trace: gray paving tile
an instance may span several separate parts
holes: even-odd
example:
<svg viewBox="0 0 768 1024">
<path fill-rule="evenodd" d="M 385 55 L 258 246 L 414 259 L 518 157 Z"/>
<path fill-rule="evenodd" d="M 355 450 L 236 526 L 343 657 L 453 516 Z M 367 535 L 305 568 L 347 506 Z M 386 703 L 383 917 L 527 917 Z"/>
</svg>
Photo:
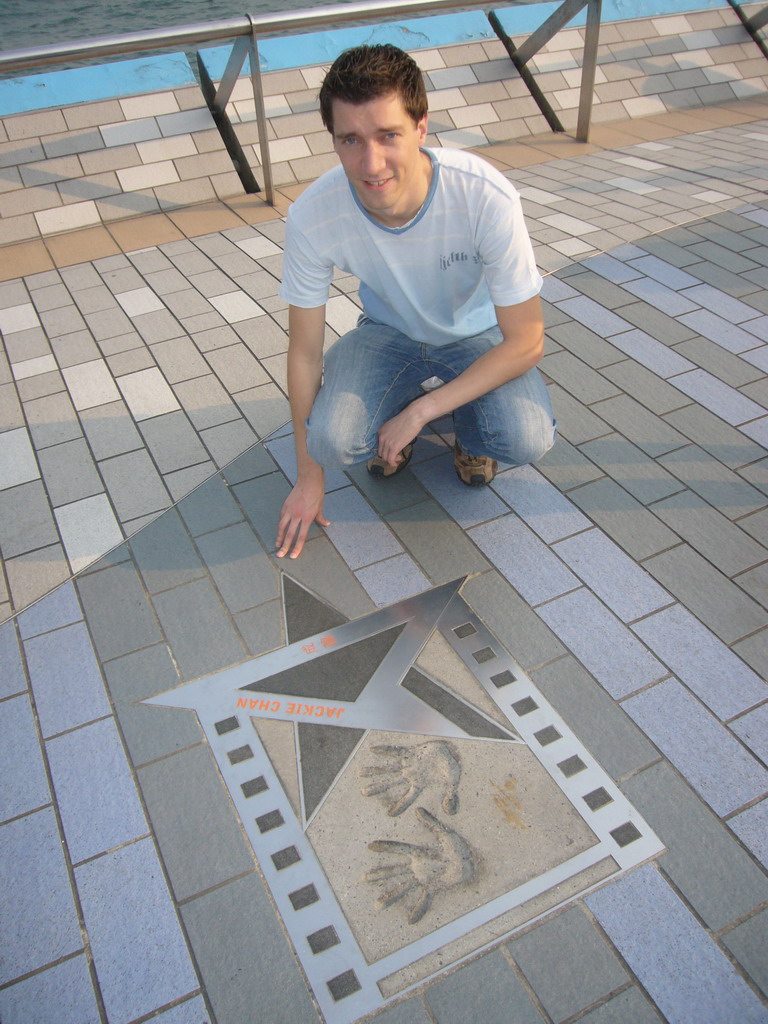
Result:
<svg viewBox="0 0 768 1024">
<path fill-rule="evenodd" d="M 130 544 L 136 563 L 149 592 L 153 594 L 199 578 L 206 573 L 203 565 L 176 510 L 170 509 L 133 537 Z"/>
<path fill-rule="evenodd" d="M 768 870 L 768 799 L 761 802 L 731 818 L 728 823 L 733 831 L 764 867 Z"/>
<path fill-rule="evenodd" d="M 385 520 L 402 543 L 433 582 L 442 583 L 466 574 L 481 572 L 488 567 L 487 563 L 464 533 L 437 503 L 428 499 L 410 507 L 390 513 Z M 334 536 L 330 526 L 328 531 L 334 541 Z"/>
<path fill-rule="evenodd" d="M 703 621 L 716 635 L 729 644 L 765 626 L 768 621 L 766 611 L 706 560 L 687 545 L 683 544 L 678 547 L 656 555 L 644 562 L 645 568 L 672 594 L 686 607 Z"/>
<path fill-rule="evenodd" d="M 732 812 L 762 795 L 768 785 L 768 773 L 701 704 L 674 680 L 667 680 L 625 701 L 622 706 L 703 798 L 721 816 Z"/>
<path fill-rule="evenodd" d="M 646 504 L 680 490 L 681 486 L 679 481 L 632 443 L 618 434 L 612 433 L 606 437 L 583 444 L 581 449 L 585 455 L 599 466 L 612 478 L 642 503 Z"/>
<path fill-rule="evenodd" d="M 768 965 L 764 954 L 768 944 L 768 910 L 764 910 L 737 927 L 723 937 L 723 943 L 734 955 L 755 983 L 760 987 L 764 994 L 768 996 Z"/>
<path fill-rule="evenodd" d="M 436 982 L 425 991 L 426 1001 L 439 1024 L 459 1024 L 472 1019 L 481 1019 L 488 1024 L 506 1024 L 511 1018 L 518 1024 L 539 1024 L 543 1019 L 509 964 L 499 951 L 494 951 L 478 959 Z"/>
<path fill-rule="evenodd" d="M 373 1018 L 376 1024 L 433 1024 L 423 1004 L 418 997 L 412 997 L 396 1004 Z"/>
<path fill-rule="evenodd" d="M 35 480 L 0 491 L 0 549 L 6 559 L 59 542 L 59 536 L 46 491 L 41 480 Z"/>
<path fill-rule="evenodd" d="M 173 688 L 179 684 L 179 678 L 166 644 L 157 644 L 109 662 L 105 667 L 105 676 L 129 754 L 134 764 L 139 765 L 200 742 L 201 734 L 194 712 L 151 706 L 143 706 L 138 702 Z"/>
<path fill-rule="evenodd" d="M 620 699 L 642 687 L 665 677 L 669 671 L 644 646 L 635 639 L 629 630 L 588 591 L 583 588 L 540 607 L 539 615 L 613 698 Z"/>
<path fill-rule="evenodd" d="M 37 450 L 46 447 L 71 441 L 82 436 L 82 431 L 68 393 L 53 394 L 25 403 L 24 409 L 33 443 Z"/>
<path fill-rule="evenodd" d="M 82 614 L 73 585 L 68 583 L 58 588 L 33 606 L 19 615 L 18 620 L 20 635 L 26 639 L 75 622 L 82 618 Z M 11 664 L 3 659 L 4 664 Z"/>
<path fill-rule="evenodd" d="M 197 990 L 198 983 L 151 839 L 144 839 L 82 865 L 74 871 L 99 985 L 109 1020 L 130 1021 Z"/>
<path fill-rule="evenodd" d="M 76 439 L 38 452 L 41 469 L 51 503 L 55 507 L 73 502 L 103 492 L 104 486 L 84 440 Z"/>
<path fill-rule="evenodd" d="M 555 384 L 550 386 L 549 390 L 559 434 L 566 439 L 573 445 L 579 445 L 585 442 L 601 437 L 611 431 L 607 423 L 585 407 L 562 388 Z"/>
<path fill-rule="evenodd" d="M 635 560 L 641 560 L 679 542 L 678 537 L 661 522 L 653 513 L 646 509 L 625 490 L 612 480 L 604 478 L 582 487 L 578 487 L 569 492 L 569 497 L 613 540 L 617 543 Z"/>
<path fill-rule="evenodd" d="M 0 820 L 5 820 L 22 815 L 51 802 L 51 797 L 30 701 L 26 693 L 0 703 L 0 776 L 3 780 L 0 796 Z"/>
<path fill-rule="evenodd" d="M 685 290 L 683 294 L 702 307 L 734 324 L 742 324 L 757 317 L 758 312 L 755 308 L 728 295 L 718 289 L 707 284 L 703 284 Z"/>
<path fill-rule="evenodd" d="M 760 759 L 768 764 L 768 703 L 763 705 L 731 723 L 731 728 L 754 753 Z M 768 687 L 762 691 L 764 697 L 768 696 Z"/>
<path fill-rule="evenodd" d="M 726 317 L 720 316 L 714 312 L 703 310 L 698 310 L 694 312 L 685 314 L 680 317 L 680 322 L 703 337 L 708 339 L 732 353 L 741 353 L 757 348 L 760 342 L 758 337 L 749 331 L 749 323 L 745 323 L 743 327 Z"/>
<path fill-rule="evenodd" d="M 544 357 L 540 364 L 540 368 L 546 376 L 553 380 L 579 401 L 587 405 L 619 394 L 619 389 L 605 378 L 569 352 L 561 351 Z"/>
<path fill-rule="evenodd" d="M 580 1018 L 580 1024 L 663 1024 L 661 1019 L 637 988 L 627 989 Z"/>
<path fill-rule="evenodd" d="M 732 645 L 735 652 L 763 678 L 768 677 L 768 630 L 764 629 Z"/>
<path fill-rule="evenodd" d="M 571 489 L 600 478 L 604 475 L 600 469 L 582 455 L 580 451 L 563 438 L 558 438 L 557 442 L 536 465 L 539 472 L 549 480 L 562 492 L 569 492 Z"/>
<path fill-rule="evenodd" d="M 270 561 L 262 546 L 257 541 L 251 528 L 245 523 L 239 523 L 199 538 L 197 543 L 208 569 L 226 605 L 233 614 L 253 607 L 278 596 L 277 574 L 270 566 Z"/>
<path fill-rule="evenodd" d="M 364 464 L 352 467 L 345 473 L 363 494 L 370 505 L 382 516 L 426 499 L 428 490 L 455 519 L 460 510 L 453 511 L 450 506 L 451 498 L 457 497 L 450 475 L 454 473 L 452 459 L 441 458 L 428 460 L 417 465 L 412 461 L 410 468 L 393 477 L 383 479 L 372 476 Z M 443 493 L 447 498 L 448 503 L 440 498 Z"/>
<path fill-rule="evenodd" d="M 690 491 L 683 491 L 653 505 L 653 512 L 682 538 L 728 576 L 732 576 L 768 559 L 768 551 L 704 500 Z"/>
<path fill-rule="evenodd" d="M 658 863 L 680 893 L 711 930 L 718 931 L 760 905 L 768 895 L 768 880 L 731 835 L 669 765 L 661 763 L 652 766 L 625 781 L 622 788 L 634 805 L 658 835 L 667 848 Z"/>
<path fill-rule="evenodd" d="M 622 362 L 603 368 L 602 373 L 641 404 L 657 415 L 662 415 L 689 403 L 687 398 L 678 390 L 655 373 L 633 361 L 628 359 Z"/>
<path fill-rule="evenodd" d="M 5 570 L 15 610 L 20 611 L 52 590 L 71 576 L 69 566 L 62 545 L 50 545 L 44 548 L 8 559 L 5 563 Z"/>
<path fill-rule="evenodd" d="M 765 495 L 732 472 L 716 458 L 696 446 L 689 447 L 662 457 L 660 461 L 665 467 L 688 486 L 729 518 L 735 519 L 765 506 L 766 500 Z M 755 451 L 747 440 L 746 447 L 740 446 L 735 450 L 731 449 L 731 456 L 738 457 L 747 452 L 753 455 Z M 756 448 L 757 453 L 762 454 L 762 448 Z"/>
<path fill-rule="evenodd" d="M 687 439 L 663 420 L 657 417 L 627 395 L 622 395 L 596 404 L 593 411 L 648 455 L 654 458 L 686 445 Z"/>
<path fill-rule="evenodd" d="M 183 498 L 178 505 L 178 511 L 194 538 L 207 533 L 242 521 L 243 516 L 221 476 L 215 475 Z"/>
<path fill-rule="evenodd" d="M 0 1013 L 5 1024 L 28 1024 L 33 1013 L 36 1024 L 100 1024 L 101 1018 L 91 982 L 88 966 L 84 955 L 79 955 L 0 991 Z"/>
<path fill-rule="evenodd" d="M 697 304 L 666 285 L 645 277 L 625 283 L 625 288 L 633 295 L 648 303 L 665 314 L 672 317 L 693 311 L 697 308 Z"/>
<path fill-rule="evenodd" d="M 697 332 L 693 327 L 683 323 L 681 319 L 672 318 L 649 304 L 641 301 L 621 308 L 622 316 L 630 323 L 664 344 L 671 345 L 695 336 Z"/>
<path fill-rule="evenodd" d="M 122 563 L 78 579 L 77 586 L 80 597 L 99 656 L 103 662 L 159 641 L 161 636 L 136 570 L 132 563 Z"/>
<path fill-rule="evenodd" d="M 285 1021 L 291 1024 L 317 1024 L 318 1018 L 292 953 L 262 883 L 252 874 L 185 904 L 181 911 L 194 954 L 206 984 L 206 991 L 218 1024 L 240 1024 L 251 1017 L 255 1006 L 265 1021 Z M 221 956 L 222 948 L 227 950 L 226 959 Z M 258 971 L 253 970 L 253 963 L 261 965 Z M 238 977 L 238 983 L 233 985 L 232 978 Z"/>
<path fill-rule="evenodd" d="M 725 466 L 735 470 L 765 456 L 765 449 L 702 407 L 692 405 L 664 416 L 699 447 L 685 449 L 664 457 L 663 461 L 680 468 L 680 473 L 684 472 L 683 465 L 688 461 L 707 462 L 706 456 L 701 458 L 702 450 Z M 684 477 L 693 490 L 701 490 L 693 485 L 693 481 L 701 476 L 704 481 L 719 474 L 724 479 L 730 479 L 730 475 L 720 467 L 710 466 L 710 473 L 694 471 L 689 477 Z M 755 500 L 759 500 L 759 493 L 752 491 Z"/>
<path fill-rule="evenodd" d="M 612 699 L 572 657 L 566 657 L 531 672 L 532 678 L 545 696 L 572 728 L 612 777 L 619 779 L 658 759 L 658 753 L 641 731 Z"/>
<path fill-rule="evenodd" d="M 736 356 L 705 338 L 698 337 L 681 343 L 675 346 L 674 350 L 733 387 L 738 387 L 763 378 L 763 371 L 751 365 L 743 358 Z"/>
<path fill-rule="evenodd" d="M 113 718 L 109 718 L 70 732 L 47 742 L 47 754 L 70 857 L 74 864 L 146 834 L 148 829 Z M 109 779 L 109 799 L 105 799 L 101 787 L 92 785 L 94 779 Z"/>
<path fill-rule="evenodd" d="M 99 467 L 111 499 L 121 522 L 128 522 L 142 516 L 168 508 L 171 502 L 167 489 L 152 460 L 145 450 L 127 452 L 101 462 Z"/>
<path fill-rule="evenodd" d="M 611 344 L 597 334 L 581 324 L 569 320 L 564 324 L 547 327 L 547 336 L 549 340 L 556 342 L 586 364 L 596 369 L 600 369 L 622 359 L 622 353 Z"/>
<path fill-rule="evenodd" d="M 183 679 L 187 680 L 213 672 L 243 659 L 245 650 L 210 581 L 206 577 L 157 595 L 154 599 L 155 609 Z"/>
<path fill-rule="evenodd" d="M 0 674 L 0 698 L 4 698 L 26 690 L 27 685 L 21 658 L 20 649 L 13 620 L 0 624 L 0 662 L 3 666 L 3 670 Z"/>
<path fill-rule="evenodd" d="M 143 446 L 143 441 L 123 401 L 118 401 L 89 409 L 81 410 L 80 415 L 82 425 L 95 458 L 99 460 L 107 459 L 116 455 L 135 450 Z"/>
<path fill-rule="evenodd" d="M 0 985 L 82 949 L 82 938 L 54 812 L 51 807 L 3 825 L 0 830 L 0 908 L 4 921 L 13 920 L 13 927 L 0 930 Z"/>
<path fill-rule="evenodd" d="M 559 542 L 552 548 L 570 567 L 623 621 L 628 622 L 647 614 L 670 602 L 669 595 L 639 566 L 598 529 L 593 529 Z"/>
<path fill-rule="evenodd" d="M 161 473 L 167 473 L 208 460 L 208 455 L 185 414 L 181 410 L 144 420 L 140 424 L 140 431 Z"/>
<path fill-rule="evenodd" d="M 25 642 L 28 669 L 41 729 L 44 736 L 50 736 L 109 714 L 109 707 L 98 662 L 84 623 L 75 623 L 53 632 L 31 638 Z"/>
<path fill-rule="evenodd" d="M 725 1020 L 738 1020 L 744 1024 L 756 1024 L 765 1020 L 765 1008 L 675 894 L 652 867 L 646 866 L 626 875 L 618 881 L 587 897 L 587 905 L 670 1024 L 683 1024 L 695 1019 L 705 1024 L 721 1024 Z"/>
<path fill-rule="evenodd" d="M 602 998 L 627 982 L 627 975 L 609 948 L 580 908 L 571 908 L 509 943 L 509 950 L 550 1017 L 556 1021 L 564 1020 Z"/>
<path fill-rule="evenodd" d="M 231 463 L 222 469 L 221 476 L 228 484 L 232 485 L 249 480 L 274 472 L 276 468 L 274 460 L 263 444 L 255 444 Z"/>
<path fill-rule="evenodd" d="M 139 769 L 139 782 L 175 897 L 181 901 L 252 870 L 252 853 L 232 811 L 227 794 L 207 746 L 198 745 Z"/>
<path fill-rule="evenodd" d="M 357 570 L 355 574 L 377 607 L 382 607 L 400 601 L 429 589 L 431 583 L 408 554 L 404 553 Z"/>
<path fill-rule="evenodd" d="M 468 534 L 524 599 L 533 605 L 555 598 L 579 586 L 579 581 L 540 539 L 517 516 L 509 515 L 469 530 Z"/>
<path fill-rule="evenodd" d="M 257 607 L 235 614 L 236 625 L 246 644 L 250 653 L 254 656 L 259 656 L 280 646 L 284 643 L 284 636 L 281 604 L 277 601 L 270 601 Z"/>
<path fill-rule="evenodd" d="M 210 1015 L 202 997 L 197 996 L 151 1018 L 155 1024 L 210 1024 Z"/>
<path fill-rule="evenodd" d="M 241 455 L 257 442 L 258 438 L 247 421 L 239 417 L 201 430 L 201 438 L 218 467 L 222 468 Z"/>
</svg>

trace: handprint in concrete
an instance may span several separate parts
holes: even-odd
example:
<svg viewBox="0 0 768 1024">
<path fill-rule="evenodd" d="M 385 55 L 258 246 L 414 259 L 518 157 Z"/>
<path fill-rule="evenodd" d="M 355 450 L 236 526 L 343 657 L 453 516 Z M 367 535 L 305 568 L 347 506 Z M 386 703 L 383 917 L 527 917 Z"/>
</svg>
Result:
<svg viewBox="0 0 768 1024">
<path fill-rule="evenodd" d="M 425 789 L 437 787 L 440 791 L 442 808 L 448 814 L 454 815 L 458 809 L 458 788 L 461 775 L 461 764 L 457 750 L 452 744 L 444 740 L 438 740 L 411 746 L 377 745 L 370 749 L 381 758 L 381 763 L 363 768 L 360 773 L 363 777 L 377 779 L 362 790 L 364 796 L 383 795 L 389 799 L 388 814 L 397 817 L 410 807 L 421 795 Z"/>
<path fill-rule="evenodd" d="M 442 823 L 426 809 L 418 807 L 415 812 L 418 819 L 432 834 L 434 841 L 430 846 L 392 840 L 379 840 L 369 843 L 369 849 L 378 853 L 392 854 L 399 859 L 372 869 L 365 876 L 367 881 L 381 885 L 385 891 L 376 901 L 378 909 L 384 909 L 412 894 L 416 897 L 409 913 L 409 923 L 415 924 L 423 918 L 430 908 L 434 896 L 467 884 L 475 879 L 477 872 L 477 860 L 468 842 L 457 832 Z"/>
</svg>

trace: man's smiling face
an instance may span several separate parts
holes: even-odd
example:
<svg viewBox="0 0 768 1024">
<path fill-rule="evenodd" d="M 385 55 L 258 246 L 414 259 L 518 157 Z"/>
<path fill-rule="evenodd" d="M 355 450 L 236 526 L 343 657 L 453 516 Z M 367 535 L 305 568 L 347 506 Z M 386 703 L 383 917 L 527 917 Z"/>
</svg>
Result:
<svg viewBox="0 0 768 1024">
<path fill-rule="evenodd" d="M 427 116 L 416 124 L 406 111 L 399 96 L 395 93 L 355 105 L 336 98 L 332 103 L 334 148 L 363 207 L 377 220 L 389 227 L 402 226 L 416 214 L 426 198 L 431 178 L 431 160 L 420 149 L 427 136 Z"/>
</svg>

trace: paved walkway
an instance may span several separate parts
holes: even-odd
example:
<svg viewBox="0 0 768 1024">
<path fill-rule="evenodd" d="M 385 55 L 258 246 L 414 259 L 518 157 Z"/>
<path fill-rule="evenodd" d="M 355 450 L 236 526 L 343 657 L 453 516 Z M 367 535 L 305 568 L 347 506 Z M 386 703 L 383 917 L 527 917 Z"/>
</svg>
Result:
<svg viewBox="0 0 768 1024">
<path fill-rule="evenodd" d="M 285 309 L 277 297 L 283 224 L 267 207 L 219 203 L 0 250 L 0 320 L 7 358 L 1 380 L 0 543 L 4 564 L 0 728 L 2 735 L 0 1014 L 3 1024 L 349 1022 L 374 1014 L 384 1024 L 491 1022 L 755 1022 L 768 1020 L 767 586 L 768 326 L 768 107 L 754 102 L 598 128 L 589 147 L 554 138 L 484 150 L 519 186 L 545 280 L 548 375 L 560 428 L 560 441 L 539 466 L 504 470 L 489 490 L 467 491 L 452 475 L 450 421 L 434 423 L 420 440 L 412 469 L 384 485 L 359 470 L 329 477 L 329 526 L 287 565 L 272 558 L 275 519 L 293 471 L 284 389 Z M 329 343 L 356 318 L 356 281 L 338 276 L 328 312 Z"/>
</svg>

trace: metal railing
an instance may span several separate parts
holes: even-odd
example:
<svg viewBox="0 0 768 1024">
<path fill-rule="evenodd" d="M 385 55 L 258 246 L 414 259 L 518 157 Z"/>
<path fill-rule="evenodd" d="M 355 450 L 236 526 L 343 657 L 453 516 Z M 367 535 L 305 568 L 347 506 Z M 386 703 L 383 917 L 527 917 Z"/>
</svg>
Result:
<svg viewBox="0 0 768 1024">
<path fill-rule="evenodd" d="M 266 202 L 273 204 L 272 171 L 258 49 L 258 39 L 311 32 L 325 27 L 397 20 L 449 12 L 463 12 L 497 6 L 487 0 L 359 0 L 355 3 L 333 5 L 314 10 L 309 9 L 245 16 L 237 18 L 73 41 L 0 53 L 0 73 L 21 71 L 75 61 L 129 54 L 151 50 L 184 49 L 198 45 L 236 40 L 218 90 L 206 100 L 214 115 L 225 115 L 226 106 L 246 58 L 250 58 L 251 79 L 254 98 Z M 587 28 L 584 47 L 577 138 L 586 141 L 589 129 L 601 7 L 601 0 L 563 0 L 558 9 L 520 47 L 508 49 L 518 71 L 566 24 L 584 7 L 588 6 Z M 548 0 L 505 0 L 504 7 L 521 7 L 544 3 Z"/>
</svg>

